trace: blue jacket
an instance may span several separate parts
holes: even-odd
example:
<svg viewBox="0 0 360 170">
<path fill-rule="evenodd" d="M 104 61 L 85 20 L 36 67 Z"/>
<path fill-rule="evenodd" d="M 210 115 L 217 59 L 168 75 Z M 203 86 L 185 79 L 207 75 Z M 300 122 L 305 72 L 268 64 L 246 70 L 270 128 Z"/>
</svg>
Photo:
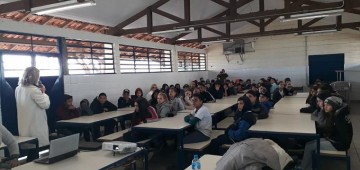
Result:
<svg viewBox="0 0 360 170">
<path fill-rule="evenodd" d="M 247 139 L 248 136 L 247 131 L 250 127 L 256 123 L 256 118 L 254 114 L 250 111 L 244 113 L 241 118 L 238 119 L 234 124 L 229 127 L 228 131 L 228 135 L 232 140 L 237 141 L 241 141 L 245 139 Z"/>
</svg>

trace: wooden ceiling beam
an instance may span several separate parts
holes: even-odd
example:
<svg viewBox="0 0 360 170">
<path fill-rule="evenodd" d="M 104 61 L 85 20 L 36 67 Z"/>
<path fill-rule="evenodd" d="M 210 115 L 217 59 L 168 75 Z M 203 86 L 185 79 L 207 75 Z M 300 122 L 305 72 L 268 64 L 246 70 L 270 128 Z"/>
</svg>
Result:
<svg viewBox="0 0 360 170">
<path fill-rule="evenodd" d="M 229 16 L 217 18 L 213 18 L 194 21 L 191 21 L 190 24 L 184 24 L 180 23 L 170 24 L 155 26 L 153 27 L 153 31 L 162 31 L 179 28 L 199 27 L 203 27 L 208 25 L 212 25 L 230 23 L 243 21 L 254 20 L 269 18 L 277 17 L 287 15 L 299 14 L 304 12 L 305 11 L 317 12 L 320 11 L 328 10 L 329 9 L 320 8 L 316 8 L 309 6 L 305 6 L 307 7 L 301 7 L 301 10 L 296 10 L 280 9 L 268 10 L 248 13 L 244 14 L 240 14 L 235 16 Z M 120 33 L 114 35 L 119 35 L 136 33 L 147 32 L 146 27 L 144 28 L 137 28 L 124 30 Z M 332 7 L 336 7 L 338 6 L 334 6 Z"/>
<path fill-rule="evenodd" d="M 211 0 L 211 1 L 220 5 L 226 8 L 230 8 L 230 3 L 226 2 L 222 0 Z"/>
<path fill-rule="evenodd" d="M 118 24 L 114 27 L 110 29 L 110 33 L 115 34 L 119 34 L 124 27 L 132 23 L 142 17 L 146 15 L 148 11 L 149 8 L 153 10 L 154 9 L 156 9 L 161 6 L 168 2 L 170 0 L 158 0 L 157 2 L 146 8 L 129 18 L 122 22 Z"/>
<path fill-rule="evenodd" d="M 232 39 L 245 38 L 249 38 L 265 36 L 270 36 L 279 35 L 290 34 L 299 33 L 307 31 L 318 31 L 328 29 L 335 29 L 333 28 L 342 29 L 352 29 L 358 27 L 360 27 L 360 22 L 355 22 L 351 23 L 342 23 L 341 25 L 335 24 L 328 25 L 316 26 L 307 28 L 301 27 L 303 28 L 295 28 L 276 30 L 260 32 L 256 32 L 239 34 L 231 35 L 230 37 L 224 36 L 202 38 L 202 41 L 213 41 L 225 39 Z M 198 42 L 199 42 L 198 39 L 190 39 L 192 40 L 188 40 L 176 41 L 175 44 L 191 43 Z"/>
</svg>

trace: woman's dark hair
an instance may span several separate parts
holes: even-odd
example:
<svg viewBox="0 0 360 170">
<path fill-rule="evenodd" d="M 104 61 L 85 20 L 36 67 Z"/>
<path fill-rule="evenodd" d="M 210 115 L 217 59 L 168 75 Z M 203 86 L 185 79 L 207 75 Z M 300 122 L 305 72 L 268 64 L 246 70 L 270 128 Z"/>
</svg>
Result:
<svg viewBox="0 0 360 170">
<path fill-rule="evenodd" d="M 161 90 L 156 89 L 152 94 L 151 98 L 154 100 L 154 99 L 157 100 L 157 96 L 160 91 Z"/>
<path fill-rule="evenodd" d="M 168 89 L 166 88 L 169 88 L 168 84 L 164 83 L 162 86 L 161 90 L 164 91 Z"/>
<path fill-rule="evenodd" d="M 251 110 L 252 106 L 250 99 L 246 96 L 242 96 L 240 97 L 239 97 L 237 101 L 242 101 L 244 102 L 244 106 L 241 112 L 245 113 L 246 112 Z"/>
<path fill-rule="evenodd" d="M 204 99 L 202 95 L 198 93 L 194 94 L 193 93 L 193 98 L 196 97 L 203 102 L 204 102 Z"/>
<path fill-rule="evenodd" d="M 169 93 L 171 89 L 172 91 L 176 92 L 176 96 L 174 97 L 177 97 L 179 93 L 178 94 L 178 90 L 174 87 L 170 87 L 169 89 Z"/>
<path fill-rule="evenodd" d="M 143 96 L 143 92 L 141 88 L 137 88 L 135 91 L 135 96 L 139 90 L 141 93 L 141 98 Z"/>
<path fill-rule="evenodd" d="M 106 93 L 102 92 L 103 93 L 100 93 L 98 97 L 104 96 L 107 97 Z"/>
<path fill-rule="evenodd" d="M 329 84 L 328 84 L 324 83 L 326 84 L 322 84 L 317 88 L 320 89 L 321 92 L 325 92 L 334 93 L 333 87 Z"/>
</svg>

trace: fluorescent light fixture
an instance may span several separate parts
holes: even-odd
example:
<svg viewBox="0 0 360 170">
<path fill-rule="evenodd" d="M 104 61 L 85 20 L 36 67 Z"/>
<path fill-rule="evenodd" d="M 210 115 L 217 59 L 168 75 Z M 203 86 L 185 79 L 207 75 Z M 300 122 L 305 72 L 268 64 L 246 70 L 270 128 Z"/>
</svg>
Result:
<svg viewBox="0 0 360 170">
<path fill-rule="evenodd" d="M 194 31 L 194 29 L 195 28 L 191 27 L 187 30 L 184 28 L 169 30 L 161 31 L 153 32 L 150 34 L 154 35 L 157 35 L 171 33 L 190 33 Z"/>
<path fill-rule="evenodd" d="M 344 12 L 344 9 L 336 9 L 338 10 L 333 10 L 323 11 L 308 13 L 298 14 L 290 15 L 290 17 L 288 18 L 286 18 L 283 16 L 280 17 L 280 21 L 283 22 L 293 21 L 298 20 L 309 19 L 320 18 L 325 17 L 338 16 L 342 15 L 342 12 Z"/>
<path fill-rule="evenodd" d="M 58 3 L 51 5 L 44 6 L 33 8 L 32 9 L 32 13 L 34 13 L 38 15 L 42 15 L 52 13 L 74 9 L 86 7 L 93 6 L 97 5 L 96 4 L 95 0 L 91 0 L 87 1 L 79 3 L 76 1 L 66 1 L 63 3 Z M 56 4 L 60 4 L 61 5 L 56 5 Z M 65 3 L 66 2 L 68 3 Z"/>
<path fill-rule="evenodd" d="M 297 33 L 297 35 L 310 35 L 319 34 L 332 33 L 340 31 L 336 29 L 327 29 L 329 30 L 325 30 L 313 31 L 308 31 L 300 33 Z"/>
<path fill-rule="evenodd" d="M 211 41 L 203 42 L 200 44 L 207 45 L 218 43 L 223 43 L 228 41 L 226 40 L 217 40 L 215 41 Z"/>
</svg>

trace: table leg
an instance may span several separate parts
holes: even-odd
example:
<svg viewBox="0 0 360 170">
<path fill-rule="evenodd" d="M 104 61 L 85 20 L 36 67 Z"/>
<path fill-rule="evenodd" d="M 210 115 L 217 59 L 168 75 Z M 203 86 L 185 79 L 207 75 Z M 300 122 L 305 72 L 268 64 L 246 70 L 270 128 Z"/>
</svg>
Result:
<svg viewBox="0 0 360 170">
<path fill-rule="evenodd" d="M 146 149 L 144 149 L 144 169 L 147 170 L 148 170 L 148 150 Z"/>
<path fill-rule="evenodd" d="M 182 132 L 178 133 L 177 138 L 177 152 L 178 166 L 178 170 L 183 170 L 184 168 L 183 169 L 184 161 L 183 146 L 183 141 L 184 131 L 180 131 Z"/>
<path fill-rule="evenodd" d="M 320 136 L 318 135 L 316 135 L 316 146 L 317 144 L 316 152 L 316 156 L 315 154 L 316 158 L 316 169 L 320 170 Z"/>
</svg>

